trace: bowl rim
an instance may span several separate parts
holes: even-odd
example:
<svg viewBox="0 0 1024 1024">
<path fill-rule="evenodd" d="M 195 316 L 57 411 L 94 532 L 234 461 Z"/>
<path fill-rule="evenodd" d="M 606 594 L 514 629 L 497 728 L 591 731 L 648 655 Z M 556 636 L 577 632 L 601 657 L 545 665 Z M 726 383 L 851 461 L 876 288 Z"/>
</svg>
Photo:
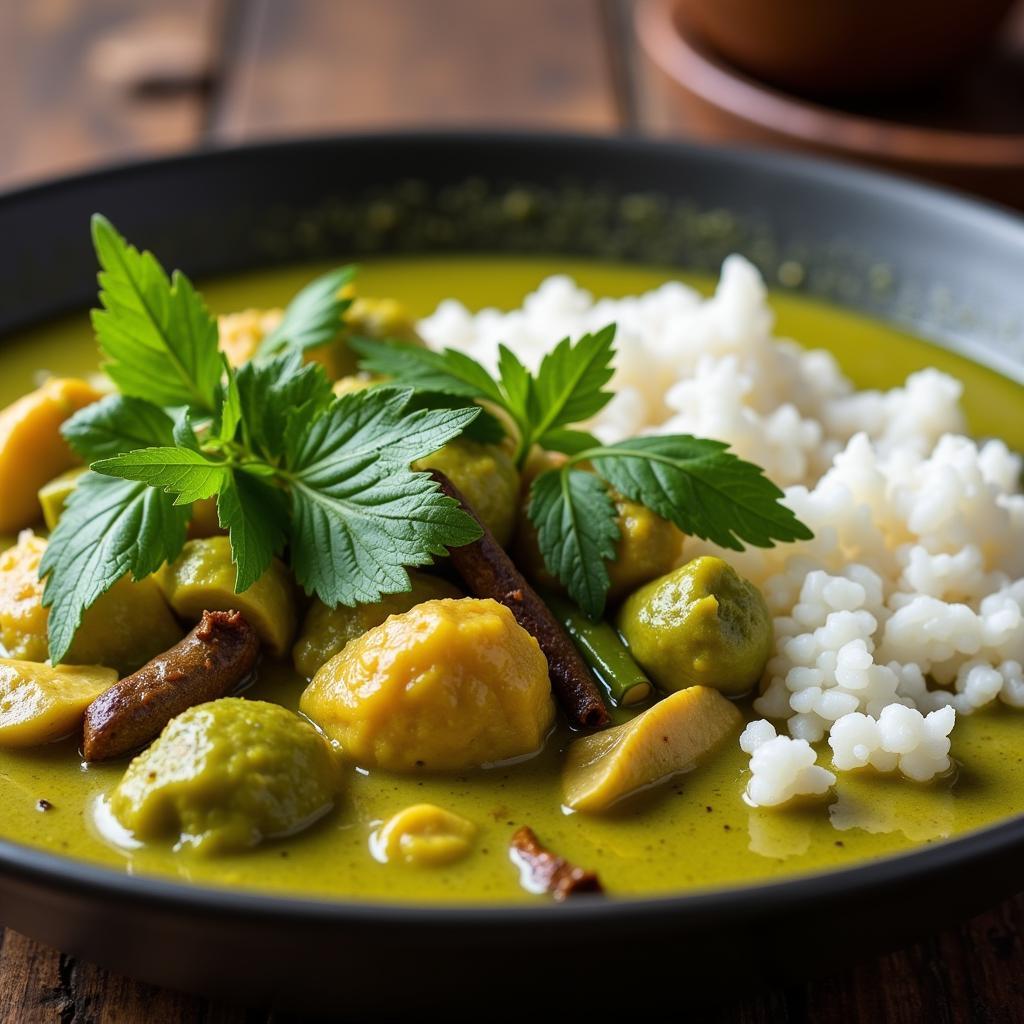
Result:
<svg viewBox="0 0 1024 1024">
<path fill-rule="evenodd" d="M 0 837 L 0 876 L 34 889 L 55 890 L 85 898 L 116 898 L 122 905 L 181 912 L 210 912 L 251 921 L 392 925 L 419 928 L 472 927 L 487 923 L 526 929 L 540 924 L 570 928 L 595 919 L 645 924 L 678 923 L 685 918 L 739 920 L 755 914 L 767 915 L 820 900 L 847 900 L 931 878 L 941 879 L 961 868 L 1024 850 L 1024 811 L 1008 818 L 937 843 L 834 869 L 673 894 L 581 898 L 558 906 L 547 902 L 467 904 L 375 901 L 223 887 L 128 872 Z M 0 209 L 89 185 L 216 160 L 257 158 L 262 154 L 312 153 L 340 145 L 509 145 L 614 153 L 697 155 L 745 167 L 759 166 L 794 181 L 811 180 L 856 193 L 862 198 L 904 203 L 924 210 L 939 210 L 953 222 L 1001 235 L 1024 251 L 1024 216 L 992 202 L 960 194 L 954 190 L 816 156 L 766 150 L 747 145 L 721 145 L 641 137 L 525 130 L 495 131 L 441 129 L 409 131 L 367 131 L 269 139 L 166 156 L 128 160 L 0 191 Z M 643 6 L 655 6 L 663 0 L 644 0 Z"/>
<path fill-rule="evenodd" d="M 1024 133 L 963 132 L 883 120 L 828 107 L 762 82 L 734 67 L 680 28 L 676 0 L 638 0 L 633 13 L 635 32 L 649 59 L 679 86 L 693 93 L 703 101 L 752 126 L 800 141 L 804 145 L 823 147 L 865 159 L 883 158 L 911 165 L 1024 170 Z"/>
</svg>

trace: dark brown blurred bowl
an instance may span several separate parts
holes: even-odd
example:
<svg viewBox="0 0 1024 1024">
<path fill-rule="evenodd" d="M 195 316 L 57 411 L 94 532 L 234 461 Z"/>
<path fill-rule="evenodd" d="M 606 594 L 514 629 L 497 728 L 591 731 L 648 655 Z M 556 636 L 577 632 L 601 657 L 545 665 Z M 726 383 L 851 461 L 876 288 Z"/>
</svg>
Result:
<svg viewBox="0 0 1024 1024">
<path fill-rule="evenodd" d="M 690 33 L 674 0 L 641 0 L 635 7 L 636 32 L 646 57 L 643 84 L 649 124 L 658 133 L 679 134 L 711 141 L 763 143 L 862 162 L 941 182 L 1024 209 L 1024 61 L 992 69 L 966 85 L 962 95 L 926 97 L 920 104 L 887 102 L 871 113 L 833 108 L 777 90 L 738 71 Z M 764 0 L 765 8 L 788 4 L 788 0 Z M 912 0 L 891 0 L 894 6 Z"/>
<path fill-rule="evenodd" d="M 677 0 L 677 11 L 688 27 L 736 67 L 783 88 L 813 95 L 872 95 L 922 87 L 965 66 L 990 44 L 1015 0 Z"/>
</svg>

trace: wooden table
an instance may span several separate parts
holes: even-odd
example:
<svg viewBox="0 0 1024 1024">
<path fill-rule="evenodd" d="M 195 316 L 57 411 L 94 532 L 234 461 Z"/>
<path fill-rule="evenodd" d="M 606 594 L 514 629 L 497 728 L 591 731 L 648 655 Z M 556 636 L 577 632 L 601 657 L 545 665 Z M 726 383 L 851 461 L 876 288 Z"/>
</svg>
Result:
<svg viewBox="0 0 1024 1024">
<path fill-rule="evenodd" d="M 6 0 L 0 7 L 0 188 L 106 161 L 254 138 L 375 127 L 470 125 L 601 131 L 651 129 L 655 119 L 644 96 L 629 28 L 627 0 L 100 0 Z M 1018 898 L 981 917 L 893 955 L 854 966 L 834 977 L 753 995 L 701 1018 L 725 1021 L 1012 1022 L 1024 1020 L 1024 898 Z M 244 1022 L 268 1020 L 267 1013 L 211 1004 L 201 999 L 152 988 L 67 957 L 9 931 L 0 935 L 0 1019 L 4 1024 L 124 1022 Z"/>
</svg>

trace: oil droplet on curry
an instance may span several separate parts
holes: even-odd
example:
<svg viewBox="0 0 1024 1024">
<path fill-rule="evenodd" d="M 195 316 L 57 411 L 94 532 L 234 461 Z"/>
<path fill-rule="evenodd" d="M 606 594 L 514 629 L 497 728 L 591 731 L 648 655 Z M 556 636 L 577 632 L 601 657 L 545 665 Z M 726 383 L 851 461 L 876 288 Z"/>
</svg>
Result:
<svg viewBox="0 0 1024 1024">
<path fill-rule="evenodd" d="M 748 760 L 736 742 L 745 719 L 753 718 L 739 676 L 763 669 L 770 620 L 750 587 L 714 559 L 705 559 L 683 580 L 668 577 L 679 556 L 673 531 L 622 503 L 617 511 L 637 518 L 639 578 L 628 578 L 621 631 L 642 651 L 657 623 L 642 608 L 645 593 L 713 586 L 734 602 L 754 645 L 731 661 L 730 680 L 716 679 L 713 636 L 677 680 L 677 661 L 650 656 L 648 674 L 662 690 L 627 679 L 610 728 L 579 741 L 553 703 L 544 655 L 503 604 L 466 597 L 457 578 L 416 571 L 411 592 L 339 614 L 297 598 L 286 568 L 278 563 L 245 595 L 231 595 L 230 554 L 210 508 L 196 509 L 185 550 L 136 600 L 113 588 L 99 613 L 88 615 L 65 667 L 49 669 L 33 610 L 0 593 L 4 646 L 11 664 L 40 663 L 38 672 L 0 671 L 1 705 L 43 708 L 0 736 L 0 838 L 122 870 L 247 889 L 365 900 L 432 902 L 522 902 L 542 898 L 525 888 L 508 848 L 512 833 L 526 825 L 561 859 L 595 872 L 612 896 L 653 895 L 750 883 L 835 868 L 953 837 L 1024 811 L 1020 718 L 995 705 L 957 723 L 951 755 L 963 766 L 956 777 L 921 786 L 880 774 L 844 772 L 826 800 L 776 810 L 749 807 L 742 799 Z M 265 653 L 239 715 L 235 697 L 186 711 L 142 755 L 83 763 L 80 732 L 58 741 L 119 672 L 123 676 L 175 642 L 225 590 Z M 798 298 L 773 296 L 780 334 L 829 348 L 859 387 L 892 387 L 915 369 L 936 365 L 964 381 L 970 431 L 1024 450 L 1024 424 L 998 412 L 1021 402 L 1018 385 L 885 326 Z M 452 293 L 469 306 L 510 308 L 551 273 L 568 273 L 598 296 L 637 294 L 669 279 L 669 272 L 557 260 L 433 259 L 369 262 L 360 267 L 359 292 L 395 301 L 362 314 L 388 318 L 394 335 L 399 308 L 419 318 Z M 3 480 L 42 474 L 38 536 L 21 538 L 0 569 L 16 589 L 37 571 L 45 534 L 76 482 L 76 469 L 44 444 L 55 418 L 98 397 L 87 386 L 50 382 L 45 397 L 23 417 L 20 463 L 0 466 Z M 41 370 L 68 382 L 96 371 L 96 345 L 84 314 L 11 338 L 0 352 L 0 404 L 10 404 L 36 389 Z M 466 440 L 458 461 L 446 452 L 423 461 L 455 478 L 493 536 L 527 566 L 537 551 L 514 537 L 521 493 L 507 452 Z M 313 274 L 304 268 L 210 283 L 203 293 L 218 313 L 282 306 Z M 243 361 L 274 320 L 244 314 L 229 319 L 232 361 Z M 340 392 L 362 386 L 349 365 L 327 366 Z M 148 618 L 140 638 L 125 642 L 132 614 Z M 676 621 L 673 630 L 702 629 L 698 603 L 691 623 Z M 122 625 L 104 659 L 104 631 Z M 204 768 L 190 779 L 188 759 L 202 755 Z"/>
</svg>

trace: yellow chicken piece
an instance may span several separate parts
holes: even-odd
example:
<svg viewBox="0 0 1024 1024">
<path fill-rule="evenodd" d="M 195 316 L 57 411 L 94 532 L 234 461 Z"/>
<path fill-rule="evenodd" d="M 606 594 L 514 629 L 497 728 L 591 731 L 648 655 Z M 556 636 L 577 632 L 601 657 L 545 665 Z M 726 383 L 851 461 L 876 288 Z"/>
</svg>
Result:
<svg viewBox="0 0 1024 1024">
<path fill-rule="evenodd" d="M 715 689 L 696 686 L 674 693 L 627 723 L 577 740 L 568 747 L 563 775 L 563 797 L 565 805 L 577 811 L 600 812 L 629 795 L 693 768 L 729 736 L 739 731 L 744 718 L 736 706 Z"/>
<path fill-rule="evenodd" d="M 174 563 L 164 566 L 156 576 L 170 606 L 182 619 L 198 621 L 204 610 L 219 611 L 238 610 L 243 614 L 275 657 L 282 657 L 290 650 L 296 627 L 295 587 L 287 568 L 275 558 L 269 569 L 247 590 L 240 594 L 235 593 L 236 570 L 232 562 L 229 538 L 223 535 L 188 541 Z"/>
<path fill-rule="evenodd" d="M 69 378 L 56 378 L 48 381 L 41 387 L 19 399 L 0 413 L 0 534 L 12 533 L 37 522 L 41 517 L 38 493 L 41 487 L 59 474 L 75 465 L 78 460 L 60 433 L 60 426 L 74 413 L 102 397 L 99 392 L 84 380 Z"/>
<path fill-rule="evenodd" d="M 317 672 L 301 699 L 300 709 L 320 726 L 350 760 L 364 767 L 403 772 L 422 770 L 453 771 L 489 765 L 535 753 L 541 746 L 555 718 L 546 660 L 535 639 L 517 623 L 510 610 L 494 600 L 429 600 L 382 623 L 349 643 Z"/>
<path fill-rule="evenodd" d="M 466 855 L 470 849 L 477 830 L 471 821 L 433 804 L 422 803 L 407 807 L 390 818 L 374 835 L 372 846 L 375 857 L 383 862 L 402 862 L 422 866 L 432 866 L 450 863 Z"/>
<path fill-rule="evenodd" d="M 57 666 L 0 658 L 0 747 L 24 747 L 45 744 L 62 738 L 78 728 L 86 709 L 92 701 L 119 680 L 115 670 L 97 666 Z"/>
<path fill-rule="evenodd" d="M 390 615 L 403 613 L 426 600 L 463 597 L 457 588 L 442 579 L 411 569 L 409 575 L 411 587 L 409 591 L 383 595 L 377 602 L 360 604 L 353 607 L 341 606 L 331 609 L 315 597 L 311 603 L 298 638 L 293 649 L 293 662 L 300 675 L 310 678 L 328 661 L 341 651 L 347 644 L 386 620 Z"/>
<path fill-rule="evenodd" d="M 154 579 L 150 576 L 136 583 L 126 576 L 120 580 L 87 611 L 65 660 L 69 664 L 106 664 L 128 674 L 177 642 L 183 634 Z M 48 542 L 26 530 L 20 536 L 17 544 L 0 554 L 0 640 L 8 656 L 30 662 L 42 662 L 48 658 L 48 610 L 42 603 L 44 586 L 39 577 L 39 565 Z"/>
</svg>

